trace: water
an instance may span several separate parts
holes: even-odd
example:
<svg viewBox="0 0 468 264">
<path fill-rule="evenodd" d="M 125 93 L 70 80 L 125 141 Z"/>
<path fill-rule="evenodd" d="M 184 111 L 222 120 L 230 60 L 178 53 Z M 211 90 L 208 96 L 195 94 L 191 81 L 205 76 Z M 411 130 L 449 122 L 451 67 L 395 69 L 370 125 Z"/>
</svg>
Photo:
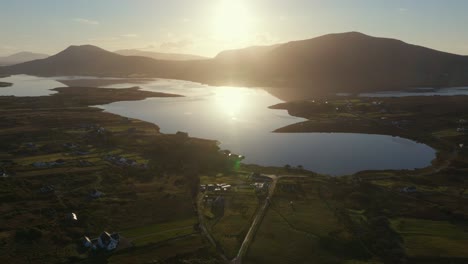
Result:
<svg viewBox="0 0 468 264">
<path fill-rule="evenodd" d="M 189 82 L 170 80 L 157 80 L 144 84 L 136 84 L 128 83 L 105 86 L 115 88 L 120 88 L 138 85 L 145 90 L 180 94 L 186 96 L 182 98 L 152 98 L 140 101 L 118 102 L 99 107 L 109 112 L 154 123 L 161 127 L 162 133 L 174 133 L 178 131 L 184 131 L 196 137 L 220 140 L 221 148 L 246 156 L 244 162 L 268 166 L 301 165 L 305 168 L 321 173 L 333 175 L 351 174 L 363 170 L 396 169 L 409 169 L 427 167 L 435 156 L 435 151 L 426 145 L 402 138 L 380 135 L 341 133 L 272 133 L 271 131 L 284 126 L 303 121 L 303 119 L 290 116 L 286 111 L 268 109 L 268 106 L 283 102 L 261 89 L 230 87 L 212 87 Z"/>
<path fill-rule="evenodd" d="M 362 170 L 399 169 L 409 169 L 427 167 L 435 156 L 435 151 L 426 145 L 402 138 L 380 135 L 341 133 L 272 133 L 271 131 L 284 126 L 303 121 L 304 119 L 293 117 L 283 110 L 273 110 L 267 108 L 282 101 L 261 89 L 226 87 L 213 87 L 190 82 L 171 80 L 154 80 L 145 82 L 128 79 L 120 79 L 121 83 L 105 86 L 103 88 L 122 88 L 138 86 L 145 90 L 180 94 L 187 97 L 167 98 L 150 98 L 142 101 L 120 102 L 99 106 L 109 112 L 128 117 L 136 118 L 157 124 L 163 133 L 188 132 L 192 136 L 219 140 L 221 147 L 246 156 L 245 163 L 253 163 L 268 166 L 300 165 L 307 169 L 326 174 L 335 175 L 351 174 Z M 29 96 L 43 96 L 55 93 L 49 89 L 67 86 L 53 79 L 21 75 L 14 75 L 0 80 L 13 83 L 12 87 L 0 88 L 0 95 Z M 84 78 L 93 79 L 92 77 L 56 77 L 60 81 Z"/>
<path fill-rule="evenodd" d="M 0 88 L 0 96 L 43 96 L 50 95 L 56 93 L 55 91 L 51 91 L 50 89 L 67 86 L 53 79 L 37 77 L 25 75 L 14 75 L 9 77 L 4 78 L 0 78 L 0 82 L 6 82 L 13 83 L 13 85 L 9 87 L 4 87 Z"/>
</svg>

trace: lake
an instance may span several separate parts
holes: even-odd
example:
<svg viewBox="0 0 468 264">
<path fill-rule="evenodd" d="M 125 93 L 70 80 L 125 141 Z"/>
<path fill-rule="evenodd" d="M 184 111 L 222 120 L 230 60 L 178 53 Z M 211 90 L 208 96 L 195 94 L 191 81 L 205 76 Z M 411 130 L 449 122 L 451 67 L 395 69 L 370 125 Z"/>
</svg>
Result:
<svg viewBox="0 0 468 264">
<path fill-rule="evenodd" d="M 143 83 L 124 80 L 119 84 L 107 85 L 102 88 L 122 88 L 138 86 L 145 90 L 180 94 L 186 97 L 168 98 L 151 98 L 140 101 L 119 102 L 98 106 L 108 112 L 139 119 L 157 124 L 163 133 L 188 132 L 190 136 L 218 140 L 222 149 L 228 149 L 235 153 L 247 156 L 243 163 L 251 163 L 268 166 L 300 165 L 307 169 L 320 173 L 332 175 L 350 174 L 363 170 L 402 169 L 426 168 L 435 157 L 435 151 L 428 146 L 403 138 L 381 135 L 342 133 L 271 133 L 278 128 L 305 120 L 288 115 L 287 111 L 267 108 L 282 101 L 262 89 L 231 87 L 214 87 L 186 81 L 154 79 Z M 0 79 L 15 84 L 7 90 L 18 88 L 16 96 L 34 96 L 52 94 L 48 89 L 66 86 L 54 80 L 23 75 Z M 60 77 L 59 80 L 79 77 Z M 1 93 L 4 89 L 0 89 L 0 95 L 10 95 Z"/>
</svg>

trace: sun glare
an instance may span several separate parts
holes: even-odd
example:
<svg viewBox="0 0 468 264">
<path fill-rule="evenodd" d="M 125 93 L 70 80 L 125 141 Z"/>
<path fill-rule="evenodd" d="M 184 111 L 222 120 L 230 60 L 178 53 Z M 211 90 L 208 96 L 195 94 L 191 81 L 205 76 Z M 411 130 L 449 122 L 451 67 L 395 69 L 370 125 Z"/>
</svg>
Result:
<svg viewBox="0 0 468 264">
<path fill-rule="evenodd" d="M 222 112 L 223 112 L 230 118 L 234 120 L 238 118 L 240 113 L 241 113 L 243 108 L 246 95 L 242 89 L 233 89 L 229 87 L 224 88 L 220 88 L 216 93 L 216 100 Z"/>
<path fill-rule="evenodd" d="M 221 0 L 215 11 L 215 15 L 214 20 L 216 31 L 216 36 L 226 41 L 243 41 L 247 39 L 252 29 L 253 23 L 253 18 L 251 13 L 246 4 L 243 0 Z"/>
</svg>

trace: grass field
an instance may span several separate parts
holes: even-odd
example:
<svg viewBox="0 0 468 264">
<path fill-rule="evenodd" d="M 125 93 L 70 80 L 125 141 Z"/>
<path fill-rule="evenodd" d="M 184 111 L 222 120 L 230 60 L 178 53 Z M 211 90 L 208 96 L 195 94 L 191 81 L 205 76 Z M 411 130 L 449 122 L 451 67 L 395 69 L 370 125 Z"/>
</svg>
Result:
<svg viewBox="0 0 468 264">
<path fill-rule="evenodd" d="M 246 186 L 252 183 L 247 174 L 234 174 L 232 175 L 219 175 L 215 177 L 201 177 L 201 184 L 227 183 L 233 186 L 232 190 L 228 192 L 220 194 L 225 197 L 225 206 L 224 215 L 218 218 L 214 217 L 207 218 L 207 227 L 215 239 L 220 245 L 224 252 L 229 257 L 235 257 L 240 246 L 250 225 L 259 203 L 259 199 L 256 194 L 253 188 L 237 188 L 238 185 Z M 210 204 L 205 204 L 203 209 L 207 214 L 212 216 L 211 211 Z M 214 195 L 208 192 L 205 194 Z"/>
<path fill-rule="evenodd" d="M 182 220 L 172 221 L 164 223 L 159 223 L 151 225 L 147 225 L 137 228 L 130 229 L 124 230 L 120 232 L 123 236 L 130 240 L 135 246 L 143 246 L 150 243 L 155 243 L 163 241 L 171 238 L 190 234 L 194 232 L 193 227 L 199 220 L 195 217 Z"/>
<path fill-rule="evenodd" d="M 247 254 L 245 263 L 339 263 L 354 260 L 346 246 L 350 244 L 357 244 L 353 240 L 352 236 L 334 213 L 334 208 L 322 198 L 319 189 L 324 181 L 311 179 L 299 180 L 288 179 L 279 181 L 269 209 L 265 217 L 252 245 Z"/>
<path fill-rule="evenodd" d="M 403 237 L 404 245 L 408 255 L 412 257 L 443 257 L 466 258 L 468 257 L 468 226 L 459 226 L 446 221 L 435 221 L 411 218 L 399 218 L 391 221 L 393 228 Z"/>
</svg>

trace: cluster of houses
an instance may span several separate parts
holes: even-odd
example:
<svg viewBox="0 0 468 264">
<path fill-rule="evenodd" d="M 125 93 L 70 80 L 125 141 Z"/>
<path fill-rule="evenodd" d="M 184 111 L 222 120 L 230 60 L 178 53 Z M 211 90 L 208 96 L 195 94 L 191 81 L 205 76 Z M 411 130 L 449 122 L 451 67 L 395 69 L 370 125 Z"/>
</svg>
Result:
<svg viewBox="0 0 468 264">
<path fill-rule="evenodd" d="M 220 183 L 222 184 L 201 184 L 200 187 L 200 191 L 203 192 L 209 191 L 210 192 L 218 192 L 225 191 L 223 192 L 229 191 L 232 189 L 232 185 L 224 183 Z"/>
<path fill-rule="evenodd" d="M 104 161 L 105 160 L 114 164 L 115 165 L 122 166 L 137 167 L 135 168 L 147 169 L 147 164 L 141 164 L 132 159 L 130 159 L 116 155 L 107 155 L 104 157 Z"/>
<path fill-rule="evenodd" d="M 228 158 L 234 160 L 243 160 L 245 157 L 244 156 L 232 153 L 228 150 L 224 150 L 220 152 Z"/>
<path fill-rule="evenodd" d="M 95 132 L 99 134 L 102 134 L 106 132 L 106 130 L 105 128 L 100 126 L 101 125 L 93 124 L 85 124 L 80 127 L 84 129 L 91 132 Z"/>
<path fill-rule="evenodd" d="M 458 132 L 464 133 L 468 133 L 468 128 L 465 127 L 465 125 L 467 122 L 467 120 L 463 119 L 459 119 L 458 124 L 458 126 L 456 130 Z"/>
<path fill-rule="evenodd" d="M 111 234 L 105 231 L 98 237 L 99 238 L 91 239 L 85 235 L 82 240 L 83 242 L 83 246 L 86 248 L 90 248 L 94 250 L 102 249 L 103 250 L 111 251 L 116 249 L 120 241 L 120 234 L 116 233 Z"/>
<path fill-rule="evenodd" d="M 251 185 L 255 188 L 255 189 L 257 192 L 266 191 L 268 190 L 269 184 L 270 183 L 264 182 L 256 182 Z"/>
</svg>

